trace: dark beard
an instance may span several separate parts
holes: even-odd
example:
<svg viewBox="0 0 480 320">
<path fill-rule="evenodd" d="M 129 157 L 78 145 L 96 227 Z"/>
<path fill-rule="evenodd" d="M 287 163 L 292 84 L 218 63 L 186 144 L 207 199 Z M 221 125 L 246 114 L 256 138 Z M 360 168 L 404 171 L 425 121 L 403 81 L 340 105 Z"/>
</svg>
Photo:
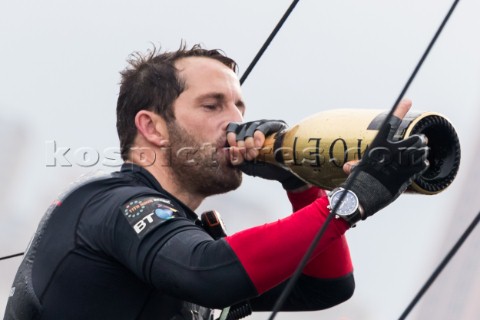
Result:
<svg viewBox="0 0 480 320">
<path fill-rule="evenodd" d="M 221 138 L 214 142 L 200 143 L 191 135 L 174 121 L 167 125 L 171 150 L 171 155 L 170 168 L 174 179 L 182 188 L 187 190 L 192 193 L 205 197 L 234 190 L 240 186 L 242 179 L 242 174 L 240 170 L 232 165 L 223 152 L 225 140 Z"/>
</svg>

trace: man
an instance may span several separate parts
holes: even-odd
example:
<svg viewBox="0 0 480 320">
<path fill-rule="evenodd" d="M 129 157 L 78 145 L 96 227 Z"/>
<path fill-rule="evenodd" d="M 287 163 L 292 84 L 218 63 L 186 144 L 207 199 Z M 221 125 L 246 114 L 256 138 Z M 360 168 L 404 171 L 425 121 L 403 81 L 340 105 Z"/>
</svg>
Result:
<svg viewBox="0 0 480 320">
<path fill-rule="evenodd" d="M 211 308 L 222 309 L 233 305 L 229 320 L 246 310 L 270 310 L 329 213 L 329 201 L 323 190 L 309 186 L 292 174 L 274 166 L 253 162 L 266 136 L 286 128 L 282 121 L 262 121 L 242 123 L 245 110 L 234 61 L 217 51 L 194 46 L 190 51 L 183 47 L 174 52 L 137 55 L 123 73 L 117 108 L 117 125 L 124 164 L 119 172 L 80 181 L 56 201 L 47 212 L 17 273 L 4 319 L 213 319 Z M 386 206 L 402 193 L 414 177 L 428 167 L 427 161 L 418 161 L 407 167 L 399 162 L 419 154 L 415 151 L 426 146 L 424 137 L 414 136 L 400 143 L 387 140 L 411 104 L 405 101 L 395 113 L 398 117 L 386 128 L 378 145 L 390 153 L 392 162 L 379 162 L 368 157 L 357 166 L 358 176 L 351 188 L 360 201 L 353 213 L 331 222 L 282 310 L 316 310 L 330 307 L 346 300 L 353 294 L 354 286 L 350 256 L 344 234 L 351 226 Z M 287 191 L 295 212 L 287 218 L 224 237 L 212 237 L 194 211 L 206 197 L 236 189 L 241 183 L 242 171 L 268 179 L 280 181 Z"/>
</svg>

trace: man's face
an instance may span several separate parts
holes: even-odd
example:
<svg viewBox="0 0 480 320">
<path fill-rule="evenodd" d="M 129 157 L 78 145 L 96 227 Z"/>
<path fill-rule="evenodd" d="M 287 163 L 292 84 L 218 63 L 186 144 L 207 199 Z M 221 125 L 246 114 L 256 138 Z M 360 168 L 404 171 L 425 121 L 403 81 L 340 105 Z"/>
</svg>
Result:
<svg viewBox="0 0 480 320">
<path fill-rule="evenodd" d="M 226 147 L 226 128 L 229 122 L 242 122 L 245 108 L 241 95 L 240 84 L 235 73 L 220 62 L 213 59 L 201 57 L 179 59 L 176 64 L 180 76 L 185 82 L 185 89 L 175 101 L 173 107 L 176 120 L 167 124 L 169 138 L 173 156 L 171 164 L 171 169 L 178 183 L 191 192 L 205 196 L 226 192 L 237 188 L 241 182 L 241 172 L 230 164 Z"/>
</svg>

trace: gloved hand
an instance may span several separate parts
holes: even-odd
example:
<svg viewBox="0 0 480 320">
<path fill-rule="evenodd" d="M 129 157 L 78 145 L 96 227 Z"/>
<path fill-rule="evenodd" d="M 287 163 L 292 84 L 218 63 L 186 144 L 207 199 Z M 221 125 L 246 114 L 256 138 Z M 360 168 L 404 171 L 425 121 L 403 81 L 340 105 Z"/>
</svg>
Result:
<svg viewBox="0 0 480 320">
<path fill-rule="evenodd" d="M 391 141 L 402 120 L 394 116 L 389 123 L 378 133 L 379 137 L 378 143 L 369 147 L 359 164 L 355 167 L 354 171 L 359 171 L 350 188 L 357 196 L 364 211 L 362 219 L 365 219 L 385 207 L 396 199 L 412 183 L 414 179 L 428 168 L 429 164 L 427 158 L 428 153 L 427 140 L 424 135 L 413 135 L 404 140 L 398 141 Z M 342 184 L 342 188 L 352 179 L 352 175 Z"/>
<path fill-rule="evenodd" d="M 240 169 L 246 174 L 252 176 L 257 176 L 269 180 L 275 180 L 280 182 L 285 190 L 290 191 L 307 185 L 308 184 L 288 170 L 276 165 L 264 162 L 257 159 L 249 161 L 245 161 L 240 165 Z M 254 136 L 255 132 L 259 131 L 266 136 L 282 131 L 288 127 L 284 121 L 278 120 L 260 120 L 243 123 L 231 123 L 226 127 L 227 134 L 231 132 L 236 133 L 236 141 L 242 141 Z"/>
</svg>

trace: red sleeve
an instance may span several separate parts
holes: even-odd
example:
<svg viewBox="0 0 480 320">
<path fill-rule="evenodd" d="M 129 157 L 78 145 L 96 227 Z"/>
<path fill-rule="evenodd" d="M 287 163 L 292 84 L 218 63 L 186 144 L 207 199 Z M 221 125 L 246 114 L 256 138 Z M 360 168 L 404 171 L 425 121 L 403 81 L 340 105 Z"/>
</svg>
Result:
<svg viewBox="0 0 480 320">
<path fill-rule="evenodd" d="M 297 211 L 306 206 L 310 204 L 318 198 L 322 197 L 327 195 L 325 190 L 321 189 L 317 187 L 312 187 L 302 192 L 287 192 L 287 195 L 293 207 L 293 211 Z"/>
<path fill-rule="evenodd" d="M 274 222 L 242 231 L 227 237 L 226 240 L 233 250 L 260 294 L 270 289 L 289 278 L 292 274 L 315 236 L 325 221 L 329 213 L 327 206 L 329 200 L 325 197 L 321 197 L 288 217 Z M 349 227 L 345 221 L 333 219 L 326 230 L 324 235 L 318 244 L 311 259 L 314 259 L 334 242 L 339 239 Z"/>
<path fill-rule="evenodd" d="M 304 274 L 314 277 L 321 278 L 337 278 L 353 272 L 353 267 L 348 245 L 345 236 L 343 236 L 334 241 L 322 252 L 308 263 L 303 271 Z M 317 198 L 324 196 L 326 196 L 326 192 L 322 189 L 315 187 L 313 187 L 303 192 L 297 193 L 287 193 L 289 199 L 295 212 L 313 202 Z"/>
</svg>

